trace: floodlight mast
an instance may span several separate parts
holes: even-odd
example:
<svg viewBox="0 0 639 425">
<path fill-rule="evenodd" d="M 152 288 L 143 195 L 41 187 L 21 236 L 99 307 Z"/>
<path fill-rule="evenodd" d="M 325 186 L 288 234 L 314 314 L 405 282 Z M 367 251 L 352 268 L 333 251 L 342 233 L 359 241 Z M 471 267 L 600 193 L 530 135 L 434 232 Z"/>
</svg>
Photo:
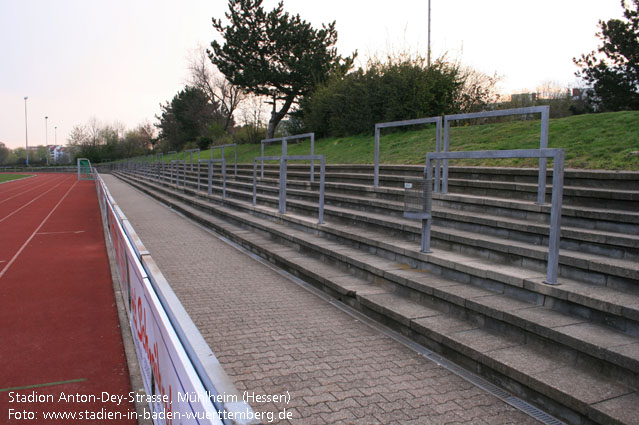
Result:
<svg viewBox="0 0 639 425">
<path fill-rule="evenodd" d="M 431 61 L 431 0 L 428 0 L 428 39 L 427 44 L 428 42 L 427 51 L 427 65 L 430 69 Z"/>
<path fill-rule="evenodd" d="M 26 154 L 26 162 L 25 164 L 28 168 L 29 162 L 29 158 L 28 139 L 28 135 L 27 114 L 27 102 L 28 96 L 24 96 L 25 106 L 25 134 Z"/>
</svg>

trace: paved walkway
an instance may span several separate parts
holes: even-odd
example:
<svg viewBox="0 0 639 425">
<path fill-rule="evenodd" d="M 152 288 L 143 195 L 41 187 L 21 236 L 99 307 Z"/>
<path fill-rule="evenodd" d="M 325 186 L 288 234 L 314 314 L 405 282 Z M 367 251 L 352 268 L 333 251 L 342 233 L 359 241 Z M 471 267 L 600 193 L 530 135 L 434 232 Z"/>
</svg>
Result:
<svg viewBox="0 0 639 425">
<path fill-rule="evenodd" d="M 103 176 L 110 190 L 225 369 L 239 389 L 266 395 L 290 393 L 290 402 L 251 402 L 256 411 L 273 413 L 290 412 L 293 420 L 278 423 L 309 424 L 436 424 L 457 423 L 470 424 L 536 423 L 533 419 L 334 307 L 273 270 L 256 261 L 158 203 L 111 176 Z"/>
</svg>

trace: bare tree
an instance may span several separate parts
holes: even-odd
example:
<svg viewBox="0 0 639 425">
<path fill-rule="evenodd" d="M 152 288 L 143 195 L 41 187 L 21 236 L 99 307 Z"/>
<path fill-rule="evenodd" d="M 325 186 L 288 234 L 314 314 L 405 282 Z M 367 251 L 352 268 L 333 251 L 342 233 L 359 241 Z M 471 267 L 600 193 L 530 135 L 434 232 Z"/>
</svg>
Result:
<svg viewBox="0 0 639 425">
<path fill-rule="evenodd" d="M 457 107 L 461 113 L 480 111 L 499 100 L 499 95 L 497 91 L 497 85 L 501 78 L 496 73 L 491 76 L 473 68 L 457 64 L 458 75 L 461 83 L 461 87 L 456 100 Z"/>
<path fill-rule="evenodd" d="M 90 143 L 90 138 L 87 129 L 84 125 L 74 125 L 69 135 L 68 139 L 68 143 L 73 146 L 82 146 L 86 145 Z"/>
<path fill-rule="evenodd" d="M 103 127 L 99 120 L 95 117 L 91 117 L 87 122 L 85 129 L 87 133 L 89 141 L 94 148 L 100 145 L 102 137 L 101 138 L 103 131 Z"/>
<path fill-rule="evenodd" d="M 233 126 L 233 115 L 241 103 L 246 97 L 245 92 L 238 86 L 232 85 L 217 69 L 211 62 L 204 48 L 200 46 L 193 53 L 190 58 L 188 67 L 189 71 L 189 85 L 199 88 L 208 96 L 211 103 L 219 103 L 221 111 L 224 115 L 225 119 L 224 124 L 224 130 L 227 131 Z"/>
</svg>

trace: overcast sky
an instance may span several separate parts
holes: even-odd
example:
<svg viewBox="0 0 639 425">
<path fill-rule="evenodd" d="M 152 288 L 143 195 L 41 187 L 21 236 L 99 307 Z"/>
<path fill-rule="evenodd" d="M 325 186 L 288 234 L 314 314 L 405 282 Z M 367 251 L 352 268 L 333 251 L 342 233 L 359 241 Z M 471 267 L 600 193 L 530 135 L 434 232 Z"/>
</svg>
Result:
<svg viewBox="0 0 639 425">
<path fill-rule="evenodd" d="M 48 116 L 48 141 L 53 144 L 56 125 L 58 144 L 64 144 L 72 126 L 86 123 L 92 116 L 105 123 L 121 122 L 130 129 L 145 121 L 155 123 L 160 104 L 172 98 L 185 84 L 189 54 L 200 45 L 207 46 L 217 36 L 211 25 L 211 17 L 222 17 L 227 9 L 226 0 L 189 0 L 183 1 L 153 0 L 0 0 L 0 141 L 12 148 L 25 145 L 25 96 L 27 96 L 29 145 L 45 144 L 45 116 Z M 620 0 L 432 0 L 431 50 L 434 58 L 443 54 L 491 75 L 495 72 L 503 78 L 499 90 L 504 94 L 533 90 L 543 82 L 554 81 L 567 86 L 575 83 L 573 57 L 594 50 L 599 43 L 595 35 L 598 19 L 622 18 Z M 284 0 L 286 11 L 297 13 L 316 26 L 336 19 L 339 36 L 338 51 L 345 56 L 358 49 L 361 63 L 370 55 L 400 50 L 418 51 L 426 55 L 428 0 L 320 0 Z M 276 0 L 263 0 L 268 11 L 276 5 Z"/>
</svg>

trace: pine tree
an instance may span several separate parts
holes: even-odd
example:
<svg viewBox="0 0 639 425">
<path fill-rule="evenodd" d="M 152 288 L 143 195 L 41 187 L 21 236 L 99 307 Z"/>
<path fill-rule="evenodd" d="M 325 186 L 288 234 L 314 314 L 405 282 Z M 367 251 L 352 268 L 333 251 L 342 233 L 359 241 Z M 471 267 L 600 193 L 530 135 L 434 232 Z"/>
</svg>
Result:
<svg viewBox="0 0 639 425">
<path fill-rule="evenodd" d="M 273 10 L 267 13 L 262 6 L 262 0 L 229 0 L 229 12 L 225 15 L 230 23 L 225 26 L 220 20 L 213 19 L 213 26 L 224 38 L 224 46 L 216 41 L 211 42 L 212 51 L 207 51 L 211 60 L 232 84 L 239 86 L 254 94 L 269 97 L 272 108 L 266 137 L 272 138 L 278 124 L 287 114 L 299 97 L 309 93 L 319 83 L 324 81 L 334 72 L 346 72 L 352 65 L 355 55 L 345 58 L 338 55 L 335 46 L 337 35 L 334 21 L 318 30 L 297 15 L 293 16 L 283 10 L 282 2 Z"/>
<path fill-rule="evenodd" d="M 582 68 L 576 75 L 583 78 L 592 88 L 588 92 L 589 101 L 600 111 L 639 110 L 639 0 L 631 0 L 630 6 L 626 6 L 626 1 L 622 0 L 621 4 L 624 9 L 625 21 L 618 19 L 611 19 L 606 22 L 599 21 L 600 32 L 596 35 L 604 42 L 597 50 L 572 60 Z"/>
</svg>

